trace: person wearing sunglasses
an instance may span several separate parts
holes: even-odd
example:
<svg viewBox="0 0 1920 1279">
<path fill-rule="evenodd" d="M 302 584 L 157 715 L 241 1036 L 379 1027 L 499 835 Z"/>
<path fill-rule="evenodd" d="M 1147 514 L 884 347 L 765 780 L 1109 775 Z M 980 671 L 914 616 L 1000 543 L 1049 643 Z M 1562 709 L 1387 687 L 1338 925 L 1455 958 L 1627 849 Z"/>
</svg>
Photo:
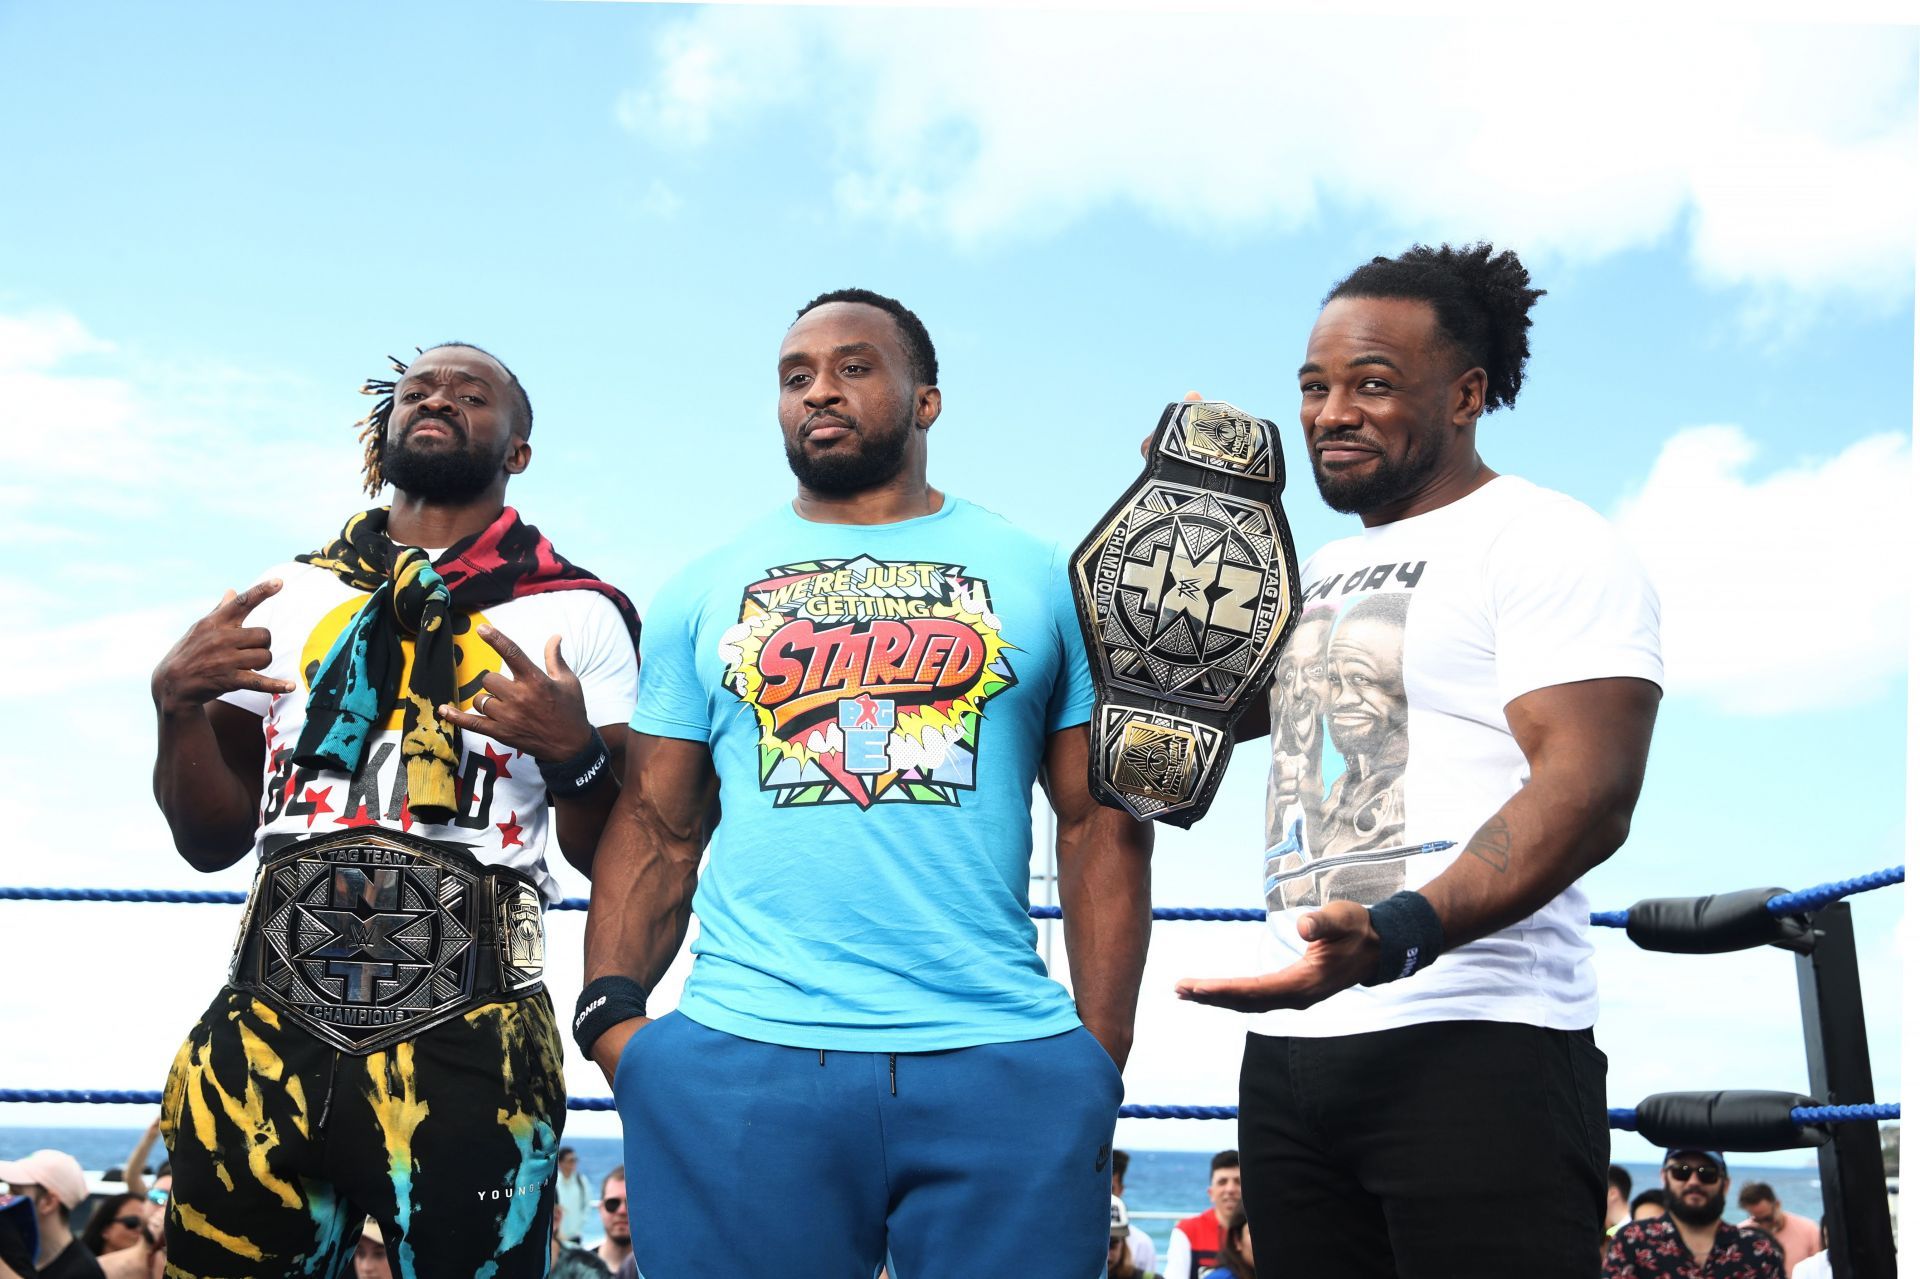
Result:
<svg viewBox="0 0 1920 1279">
<path fill-rule="evenodd" d="M 1725 1221 L 1727 1170 L 1724 1158 L 1719 1152 L 1690 1149 L 1668 1150 L 1662 1165 L 1662 1190 L 1667 1212 L 1663 1217 L 1630 1222 L 1619 1229 L 1608 1249 L 1604 1264 L 1604 1279 L 1786 1279 L 1784 1257 L 1777 1243 L 1762 1231 L 1734 1226 Z"/>
<path fill-rule="evenodd" d="M 593 1250 L 610 1271 L 617 1272 L 632 1254 L 632 1237 L 628 1211 L 627 1186 L 623 1165 L 615 1168 L 604 1178 L 598 1207 L 604 1238 Z"/>
<path fill-rule="evenodd" d="M 82 1243 L 96 1256 L 102 1256 L 132 1248 L 139 1242 L 146 1217 L 142 1209 L 143 1195 L 122 1192 L 102 1200 L 89 1217 L 81 1236 Z"/>
</svg>

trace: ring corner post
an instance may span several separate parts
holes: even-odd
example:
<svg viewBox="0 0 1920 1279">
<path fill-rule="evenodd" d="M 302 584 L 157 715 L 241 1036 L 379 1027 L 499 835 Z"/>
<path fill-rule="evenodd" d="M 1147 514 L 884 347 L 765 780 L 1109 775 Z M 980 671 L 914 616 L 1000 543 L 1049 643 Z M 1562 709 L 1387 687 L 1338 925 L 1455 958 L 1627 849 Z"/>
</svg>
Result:
<svg viewBox="0 0 1920 1279">
<path fill-rule="evenodd" d="M 1795 957 L 1810 1081 L 1809 1094 L 1825 1105 L 1872 1104 L 1874 1098 L 1860 976 L 1849 905 L 1836 901 L 1813 915 L 1815 941 L 1810 951 Z M 1833 1126 L 1831 1140 L 1817 1150 L 1830 1242 L 1830 1257 L 1836 1279 L 1895 1279 L 1896 1268 L 1887 1183 L 1876 1123 L 1842 1123 Z"/>
</svg>

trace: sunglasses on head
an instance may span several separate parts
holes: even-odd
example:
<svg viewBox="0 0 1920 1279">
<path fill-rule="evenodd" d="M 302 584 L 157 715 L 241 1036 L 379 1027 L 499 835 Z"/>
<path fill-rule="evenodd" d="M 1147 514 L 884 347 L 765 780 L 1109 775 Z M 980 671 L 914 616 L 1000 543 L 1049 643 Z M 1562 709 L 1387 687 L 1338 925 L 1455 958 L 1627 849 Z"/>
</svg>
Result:
<svg viewBox="0 0 1920 1279">
<path fill-rule="evenodd" d="M 1684 1163 L 1670 1163 L 1665 1166 L 1665 1172 L 1677 1182 L 1682 1184 L 1696 1177 L 1703 1186 L 1711 1186 L 1721 1181 L 1722 1171 L 1718 1166 L 1710 1163 L 1695 1165 Z"/>
<path fill-rule="evenodd" d="M 150 1202 L 165 1205 L 168 1201 L 170 1191 L 162 1188 L 152 1188 L 147 1193 L 147 1197 Z"/>
<path fill-rule="evenodd" d="M 607 1212 L 619 1212 L 623 1207 L 626 1200 L 622 1197 L 615 1196 L 605 1198 L 601 1201 L 601 1205 Z"/>
</svg>

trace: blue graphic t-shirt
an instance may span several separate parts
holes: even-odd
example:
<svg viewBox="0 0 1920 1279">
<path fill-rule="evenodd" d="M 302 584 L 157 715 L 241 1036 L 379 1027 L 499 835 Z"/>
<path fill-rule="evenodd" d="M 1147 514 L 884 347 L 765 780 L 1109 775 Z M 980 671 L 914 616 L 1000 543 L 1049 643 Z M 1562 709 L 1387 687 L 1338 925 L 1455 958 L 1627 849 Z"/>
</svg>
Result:
<svg viewBox="0 0 1920 1279">
<path fill-rule="evenodd" d="M 663 587 L 647 613 L 635 731 L 708 743 L 721 783 L 722 818 L 693 902 L 700 929 L 679 1011 L 710 1028 L 770 1043 L 845 1050 L 924 1051 L 1051 1036 L 1079 1024 L 1070 996 L 1044 972 L 1027 912 L 1032 793 L 1048 734 L 1088 722 L 1094 693 L 1060 550 L 952 494 L 934 515 L 878 526 L 812 523 L 785 507 L 686 568 Z"/>
</svg>

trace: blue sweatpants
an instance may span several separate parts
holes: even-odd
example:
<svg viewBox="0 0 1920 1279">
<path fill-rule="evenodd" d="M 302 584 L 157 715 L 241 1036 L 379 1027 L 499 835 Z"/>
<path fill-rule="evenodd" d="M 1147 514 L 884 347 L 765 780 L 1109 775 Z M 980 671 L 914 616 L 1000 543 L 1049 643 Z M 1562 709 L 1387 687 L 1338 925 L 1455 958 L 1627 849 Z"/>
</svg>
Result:
<svg viewBox="0 0 1920 1279">
<path fill-rule="evenodd" d="M 642 1279 L 804 1275 L 812 1279 L 872 1279 L 884 1259 L 891 1279 L 946 1279 L 991 1273 L 1093 1279 L 1105 1275 L 1111 1146 L 1123 1082 L 1103 1047 L 1083 1028 L 1040 1039 L 919 1053 L 851 1052 L 779 1046 L 721 1033 L 675 1012 L 645 1027 L 630 1039 L 616 1071 L 614 1093 L 624 1132 L 626 1182 L 634 1252 Z"/>
</svg>

